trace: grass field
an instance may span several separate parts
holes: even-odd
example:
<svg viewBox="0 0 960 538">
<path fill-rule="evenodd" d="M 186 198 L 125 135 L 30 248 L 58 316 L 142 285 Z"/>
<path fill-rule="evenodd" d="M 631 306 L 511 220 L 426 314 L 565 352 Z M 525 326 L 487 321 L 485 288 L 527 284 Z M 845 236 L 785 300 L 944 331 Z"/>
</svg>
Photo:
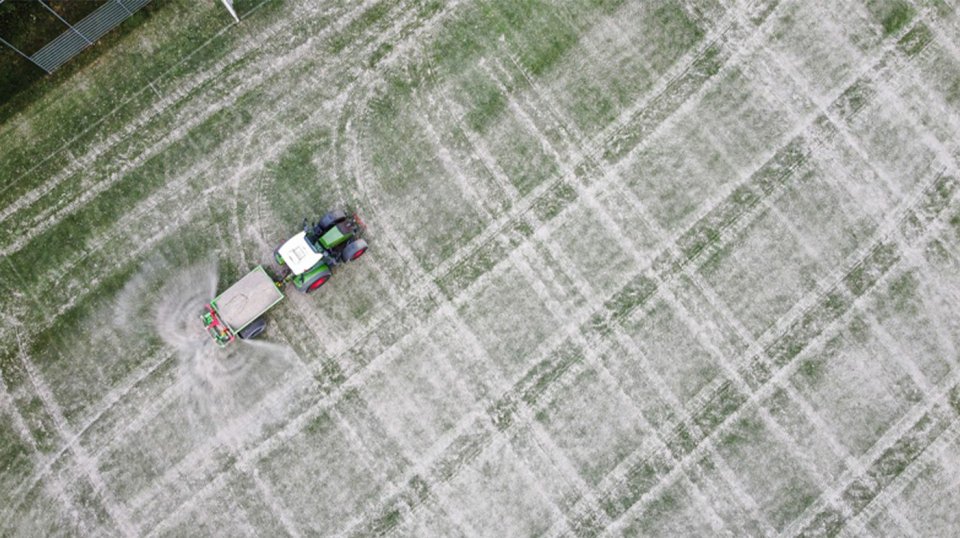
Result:
<svg viewBox="0 0 960 538">
<path fill-rule="evenodd" d="M 235 25 L 217 2 L 168 1 L 81 69 L 49 85 L 0 127 L 0 535 L 181 536 L 680 536 L 741 535 L 948 536 L 960 527 L 960 20 L 956 0 L 498 0 L 236 1 L 244 20 Z M 369 226 L 370 253 L 313 295 L 290 294 L 272 313 L 264 340 L 219 350 L 205 337 L 197 317 L 204 302 L 260 263 L 308 217 L 335 206 L 357 207 Z"/>
</svg>

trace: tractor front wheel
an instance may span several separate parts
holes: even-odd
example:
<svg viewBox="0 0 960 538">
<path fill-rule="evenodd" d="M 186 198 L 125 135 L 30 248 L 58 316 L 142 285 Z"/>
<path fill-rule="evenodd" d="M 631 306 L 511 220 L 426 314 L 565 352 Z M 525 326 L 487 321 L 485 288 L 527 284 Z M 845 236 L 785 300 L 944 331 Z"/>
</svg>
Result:
<svg viewBox="0 0 960 538">
<path fill-rule="evenodd" d="M 366 241 L 358 238 L 346 245 L 343 250 L 341 256 L 343 261 L 352 261 L 357 259 L 363 255 L 368 248 Z"/>
<path fill-rule="evenodd" d="M 345 220 L 347 216 L 343 210 L 333 210 L 326 213 L 320 220 L 317 226 L 319 233 L 318 237 L 324 234 L 337 224 Z"/>
</svg>

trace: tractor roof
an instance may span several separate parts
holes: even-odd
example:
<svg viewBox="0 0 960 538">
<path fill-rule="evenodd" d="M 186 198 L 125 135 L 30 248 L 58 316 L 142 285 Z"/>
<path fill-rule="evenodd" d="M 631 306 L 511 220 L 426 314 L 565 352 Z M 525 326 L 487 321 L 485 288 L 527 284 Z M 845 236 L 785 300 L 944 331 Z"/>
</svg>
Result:
<svg viewBox="0 0 960 538">
<path fill-rule="evenodd" d="M 282 245 L 277 251 L 294 275 L 299 275 L 311 269 L 323 260 L 323 254 L 317 252 L 310 244 L 306 238 L 306 232 L 300 232 Z"/>
</svg>

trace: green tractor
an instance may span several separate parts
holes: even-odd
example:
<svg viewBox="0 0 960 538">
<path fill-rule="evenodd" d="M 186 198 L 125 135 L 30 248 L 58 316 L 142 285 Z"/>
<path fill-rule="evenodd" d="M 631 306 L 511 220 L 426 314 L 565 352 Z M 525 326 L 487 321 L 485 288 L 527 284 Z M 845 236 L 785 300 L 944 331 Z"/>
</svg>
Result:
<svg viewBox="0 0 960 538">
<path fill-rule="evenodd" d="M 261 265 L 257 267 L 207 304 L 205 311 L 200 317 L 206 330 L 220 347 L 224 347 L 238 336 L 242 339 L 253 339 L 265 330 L 266 324 L 264 314 L 284 298 L 282 289 L 287 282 L 292 282 L 296 289 L 306 293 L 314 292 L 330 278 L 333 266 L 358 259 L 366 252 L 368 245 L 361 237 L 365 227 L 359 217 L 355 214 L 349 216 L 342 210 L 327 212 L 319 222 L 308 225 L 305 219 L 303 230 L 275 250 L 274 257 L 282 270 L 282 276 L 277 280 L 273 279 Z"/>
<path fill-rule="evenodd" d="M 289 279 L 297 290 L 306 293 L 314 292 L 330 279 L 334 266 L 359 259 L 366 251 L 368 246 L 362 235 L 365 227 L 359 217 L 355 214 L 348 216 L 342 209 L 327 212 L 318 222 L 310 224 L 305 219 L 302 231 L 288 240 L 275 250 L 274 255 L 275 261 L 286 270 L 283 280 Z"/>
</svg>

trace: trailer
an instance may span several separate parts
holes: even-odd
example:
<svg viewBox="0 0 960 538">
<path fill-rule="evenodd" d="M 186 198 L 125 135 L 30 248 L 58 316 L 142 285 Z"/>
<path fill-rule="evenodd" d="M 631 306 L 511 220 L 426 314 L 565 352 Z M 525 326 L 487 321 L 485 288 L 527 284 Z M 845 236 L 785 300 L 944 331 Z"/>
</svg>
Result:
<svg viewBox="0 0 960 538">
<path fill-rule="evenodd" d="M 267 321 L 261 316 L 282 300 L 284 295 L 280 288 L 282 284 L 274 281 L 262 266 L 258 266 L 210 302 L 201 316 L 205 329 L 221 348 L 225 346 L 238 337 L 245 339 L 254 338 L 263 331 Z"/>
</svg>

